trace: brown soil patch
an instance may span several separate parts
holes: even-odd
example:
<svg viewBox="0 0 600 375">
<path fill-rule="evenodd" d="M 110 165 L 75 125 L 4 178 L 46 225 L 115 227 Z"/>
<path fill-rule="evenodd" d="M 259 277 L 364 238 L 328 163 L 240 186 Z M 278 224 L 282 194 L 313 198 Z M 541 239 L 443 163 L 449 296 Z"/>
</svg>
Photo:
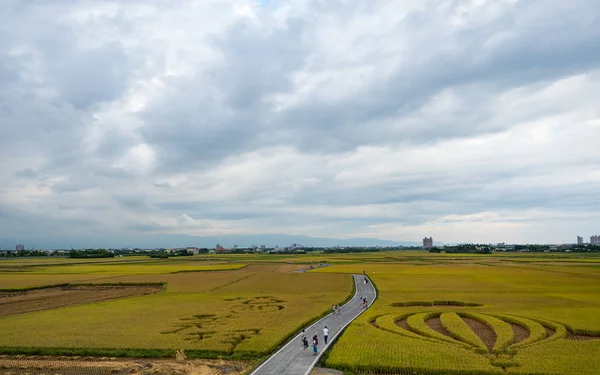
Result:
<svg viewBox="0 0 600 375">
<path fill-rule="evenodd" d="M 240 375 L 251 366 L 248 362 L 239 361 L 205 360 L 189 360 L 185 361 L 165 360 L 139 359 L 124 360 L 91 358 L 91 359 L 32 359 L 40 357 L 12 358 L 0 358 L 0 374 L 23 375 L 27 374 L 34 375 L 50 374 L 71 375 L 201 375 L 220 375 L 224 374 L 235 375 Z"/>
<path fill-rule="evenodd" d="M 524 327 L 520 325 L 510 322 L 507 323 L 511 326 L 514 336 L 514 343 L 518 343 L 524 340 L 530 336 L 530 331 Z"/>
<path fill-rule="evenodd" d="M 435 331 L 439 333 L 448 337 L 452 338 L 450 334 L 442 324 L 441 321 L 440 317 L 435 317 L 425 320 L 425 324 Z"/>
<path fill-rule="evenodd" d="M 410 327 L 407 322 L 407 318 L 403 318 L 405 319 L 398 320 L 394 322 L 397 326 L 406 330 L 410 332 L 412 332 L 412 329 L 411 331 Z"/>
<path fill-rule="evenodd" d="M 567 334 L 566 339 L 570 340 L 579 341 L 585 341 L 597 339 L 600 339 L 600 336 L 593 336 L 577 334 L 567 331 Z"/>
<path fill-rule="evenodd" d="M 546 338 L 548 338 L 555 334 L 556 331 L 553 329 L 546 326 L 544 326 L 546 333 L 545 339 Z"/>
<path fill-rule="evenodd" d="M 162 290 L 162 286 L 66 286 L 60 287 L 32 290 L 30 291 L 0 293 L 0 317 L 31 312 L 102 301 L 149 294 L 156 293 Z"/>
<path fill-rule="evenodd" d="M 471 318 L 465 317 L 461 317 L 466 324 L 478 336 L 488 349 L 491 352 L 496 341 L 497 337 L 496 333 L 488 326 L 478 320 Z"/>
</svg>

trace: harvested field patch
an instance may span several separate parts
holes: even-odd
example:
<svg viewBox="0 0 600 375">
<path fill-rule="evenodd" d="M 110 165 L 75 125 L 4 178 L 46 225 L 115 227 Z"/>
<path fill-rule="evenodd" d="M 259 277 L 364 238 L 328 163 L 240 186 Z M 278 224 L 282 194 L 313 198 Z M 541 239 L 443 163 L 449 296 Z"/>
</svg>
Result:
<svg viewBox="0 0 600 375">
<path fill-rule="evenodd" d="M 491 352 L 493 348 L 496 341 L 497 337 L 496 333 L 489 327 L 485 324 L 475 319 L 467 317 L 461 317 L 467 326 L 478 336 L 488 349 Z"/>
<path fill-rule="evenodd" d="M 412 332 L 409 325 L 408 326 L 407 318 L 405 318 L 395 321 L 395 324 L 399 327 L 404 329 L 410 332 Z"/>
<path fill-rule="evenodd" d="M 600 339 L 600 336 L 583 335 L 579 334 L 572 333 L 571 331 L 567 331 L 567 335 L 566 338 L 567 340 L 582 341 L 586 341 L 591 340 Z"/>
<path fill-rule="evenodd" d="M 91 286 L 93 285 L 79 286 L 69 285 L 65 286 L 49 288 L 18 292 L 0 292 L 0 317 L 5 316 L 52 309 L 115 299 L 156 293 L 162 290 L 162 286 L 152 285 L 146 286 L 142 285 L 130 286 L 111 286 L 107 285 Z"/>
<path fill-rule="evenodd" d="M 555 330 L 549 327 L 545 326 L 544 326 L 546 333 L 545 339 L 546 338 L 548 338 L 554 335 L 556 332 Z"/>
<path fill-rule="evenodd" d="M 123 375 L 127 374 L 140 375 L 214 375 L 222 374 L 241 375 L 251 364 L 243 361 L 201 360 L 188 360 L 184 361 L 139 359 L 135 360 L 123 360 L 90 358 L 90 359 L 77 358 L 63 359 L 56 358 L 50 359 L 20 358 L 12 357 L 7 358 L 0 358 L 0 374 L 25 375 L 59 374 L 64 375 Z"/>
<path fill-rule="evenodd" d="M 448 337 L 452 338 L 450 334 L 442 324 L 439 316 L 435 317 L 425 320 L 425 324 L 435 331 L 439 333 Z"/>
<path fill-rule="evenodd" d="M 518 343 L 524 340 L 530 336 L 530 332 L 524 327 L 520 325 L 511 322 L 507 322 L 511 327 L 513 331 L 514 337 L 514 343 Z"/>
</svg>

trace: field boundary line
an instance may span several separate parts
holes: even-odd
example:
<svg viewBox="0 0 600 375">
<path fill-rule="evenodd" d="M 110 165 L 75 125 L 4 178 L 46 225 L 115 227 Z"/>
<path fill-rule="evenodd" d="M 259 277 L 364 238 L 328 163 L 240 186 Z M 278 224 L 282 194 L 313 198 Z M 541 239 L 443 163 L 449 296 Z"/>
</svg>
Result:
<svg viewBox="0 0 600 375">
<path fill-rule="evenodd" d="M 225 284 L 221 285 L 209 290 L 208 292 L 212 292 L 216 290 L 220 289 L 238 282 L 256 275 L 256 274 L 253 273 L 230 282 Z"/>
</svg>

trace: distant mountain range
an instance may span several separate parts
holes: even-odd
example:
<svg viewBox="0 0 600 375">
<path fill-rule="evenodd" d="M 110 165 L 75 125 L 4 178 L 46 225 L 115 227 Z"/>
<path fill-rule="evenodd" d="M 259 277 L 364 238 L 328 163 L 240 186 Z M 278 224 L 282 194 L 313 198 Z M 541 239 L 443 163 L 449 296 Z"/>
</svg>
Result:
<svg viewBox="0 0 600 375">
<path fill-rule="evenodd" d="M 6 238 L 0 238 L 0 249 L 15 249 L 16 244 L 23 244 L 26 249 L 35 248 L 33 249 L 107 248 L 169 248 L 193 246 L 203 248 L 213 248 L 218 244 L 228 248 L 236 244 L 241 247 L 256 245 L 265 245 L 269 247 L 279 246 L 284 247 L 289 246 L 295 243 L 308 247 L 359 246 L 420 246 L 422 242 L 402 242 L 369 238 L 363 238 L 341 239 L 312 237 L 301 235 L 269 234 L 245 235 L 201 236 L 179 235 L 169 235 L 157 234 L 131 238 L 120 238 L 95 236 L 83 238 L 24 238 L 19 240 Z"/>
</svg>

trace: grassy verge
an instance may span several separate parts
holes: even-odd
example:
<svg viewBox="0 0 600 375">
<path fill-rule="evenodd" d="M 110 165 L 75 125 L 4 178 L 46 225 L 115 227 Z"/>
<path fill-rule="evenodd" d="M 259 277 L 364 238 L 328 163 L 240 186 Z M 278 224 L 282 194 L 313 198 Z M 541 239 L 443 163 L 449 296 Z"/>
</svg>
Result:
<svg viewBox="0 0 600 375">
<path fill-rule="evenodd" d="M 52 288 L 63 287 L 69 286 L 69 284 L 67 283 L 63 283 L 61 284 L 55 284 L 40 286 L 29 287 L 19 288 L 14 288 L 0 289 L 0 292 L 23 292 L 36 290 Z"/>
</svg>

